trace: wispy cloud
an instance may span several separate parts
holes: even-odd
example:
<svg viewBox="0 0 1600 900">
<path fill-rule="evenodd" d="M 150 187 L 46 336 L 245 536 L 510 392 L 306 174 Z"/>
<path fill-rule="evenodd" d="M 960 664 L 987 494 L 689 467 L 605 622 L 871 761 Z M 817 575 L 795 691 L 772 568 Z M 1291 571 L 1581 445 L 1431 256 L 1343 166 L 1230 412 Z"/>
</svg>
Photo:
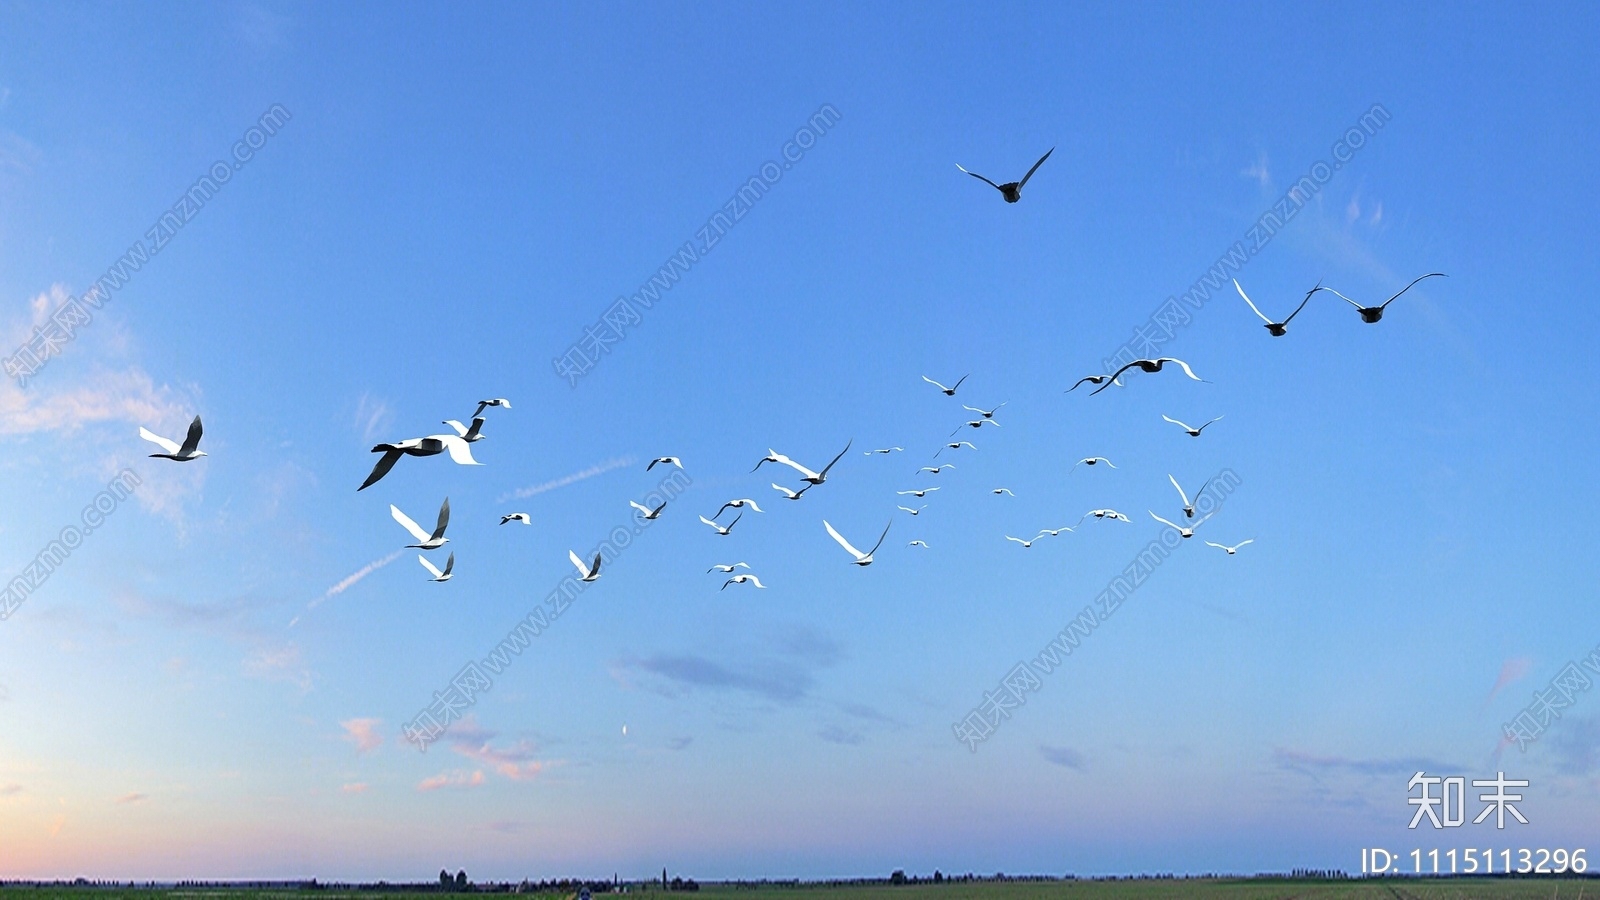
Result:
<svg viewBox="0 0 1600 900">
<path fill-rule="evenodd" d="M 425 792 L 443 789 L 465 789 L 480 786 L 485 783 L 485 777 L 482 771 L 475 771 L 469 774 L 460 770 L 452 770 L 422 780 L 417 786 L 418 792 Z"/>
<path fill-rule="evenodd" d="M 135 792 L 123 795 L 116 799 L 115 803 L 119 805 L 127 805 L 140 803 L 148 799 L 148 795 L 143 793 Z"/>
<path fill-rule="evenodd" d="M 1384 776 L 1409 775 L 1418 771 L 1458 771 L 1463 767 L 1424 757 L 1374 758 L 1352 758 L 1318 754 L 1277 747 L 1273 753 L 1273 761 L 1280 768 L 1301 773 L 1315 778 L 1320 774 L 1350 774 L 1364 776 Z"/>
<path fill-rule="evenodd" d="M 364 392 L 357 403 L 354 419 L 354 426 L 361 434 L 364 441 L 372 441 L 393 422 L 393 409 L 386 401 L 374 398 Z"/>
<path fill-rule="evenodd" d="M 851 746 L 862 744 L 865 740 L 865 736 L 858 732 L 849 730 L 836 725 L 828 725 L 818 731 L 817 735 L 820 739 L 832 743 Z"/>
<path fill-rule="evenodd" d="M 1270 188 L 1271 178 L 1268 157 L 1265 151 L 1259 153 L 1257 161 L 1248 165 L 1240 174 L 1256 180 L 1262 188 Z"/>
<path fill-rule="evenodd" d="M 1505 661 L 1497 678 L 1483 704 L 1485 706 L 1492 702 L 1495 698 L 1504 688 L 1526 676 L 1531 668 L 1531 659 L 1524 657 L 1514 657 Z"/>
<path fill-rule="evenodd" d="M 351 741 L 355 744 L 357 754 L 365 754 L 375 749 L 383 743 L 383 737 L 377 730 L 381 720 L 374 718 L 353 718 L 339 723 L 346 733 L 344 738 Z"/>
<path fill-rule="evenodd" d="M 494 747 L 491 742 L 497 734 L 478 725 L 475 716 L 469 714 L 450 731 L 451 748 L 454 752 L 489 767 L 502 776 L 515 781 L 533 780 L 548 764 L 536 758 L 536 746 L 526 739 L 517 741 L 512 747 Z"/>
<path fill-rule="evenodd" d="M 502 503 L 512 499 L 524 499 L 569 485 L 634 463 L 634 459 L 630 457 L 612 459 L 560 478 L 512 491 L 497 498 L 496 503 Z"/>
<path fill-rule="evenodd" d="M 1055 765 L 1082 771 L 1084 767 L 1085 760 L 1081 753 L 1070 748 L 1057 746 L 1041 745 L 1039 751 L 1042 757 L 1047 761 Z"/>
<path fill-rule="evenodd" d="M 694 688 L 743 691 L 774 701 L 794 701 L 806 696 L 815 681 L 807 671 L 791 664 L 778 662 L 759 667 L 733 669 L 717 661 L 699 655 L 685 654 L 681 655 L 657 655 L 641 659 L 626 659 L 620 662 L 620 668 L 650 674 L 663 683 L 657 691 L 673 697 Z"/>
<path fill-rule="evenodd" d="M 326 590 L 323 595 L 311 601 L 302 613 L 294 617 L 287 627 L 292 627 L 306 615 L 324 602 L 344 592 L 369 575 L 398 559 L 405 551 L 401 549 L 393 552 L 377 560 L 372 561 L 344 578 Z"/>
<path fill-rule="evenodd" d="M 23 788 L 20 784 L 14 783 L 8 783 L 0 786 L 0 797 L 14 796 L 22 793 Z"/>
<path fill-rule="evenodd" d="M 342 785 L 340 789 L 341 793 L 348 794 L 360 794 L 369 791 L 369 784 L 362 782 L 354 782 Z"/>
<path fill-rule="evenodd" d="M 243 667 L 247 675 L 270 681 L 284 681 L 295 685 L 305 692 L 312 688 L 313 676 L 309 669 L 305 666 L 298 646 L 291 643 L 276 647 L 259 649 L 244 660 Z"/>
</svg>

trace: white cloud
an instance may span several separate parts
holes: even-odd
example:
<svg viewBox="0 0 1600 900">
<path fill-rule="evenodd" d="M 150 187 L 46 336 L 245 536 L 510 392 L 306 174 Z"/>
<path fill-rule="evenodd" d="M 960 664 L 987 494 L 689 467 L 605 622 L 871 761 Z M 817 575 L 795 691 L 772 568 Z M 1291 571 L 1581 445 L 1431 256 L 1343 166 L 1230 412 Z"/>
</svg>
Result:
<svg viewBox="0 0 1600 900">
<path fill-rule="evenodd" d="M 375 718 L 355 718 L 339 722 L 346 733 L 345 737 L 356 745 L 356 753 L 361 754 L 368 753 L 382 744 L 384 738 L 376 731 L 381 721 Z"/>
<path fill-rule="evenodd" d="M 620 468 L 633 464 L 633 458 L 615 458 L 575 473 L 556 479 L 501 495 L 495 502 L 502 503 L 510 499 L 524 499 Z"/>
</svg>

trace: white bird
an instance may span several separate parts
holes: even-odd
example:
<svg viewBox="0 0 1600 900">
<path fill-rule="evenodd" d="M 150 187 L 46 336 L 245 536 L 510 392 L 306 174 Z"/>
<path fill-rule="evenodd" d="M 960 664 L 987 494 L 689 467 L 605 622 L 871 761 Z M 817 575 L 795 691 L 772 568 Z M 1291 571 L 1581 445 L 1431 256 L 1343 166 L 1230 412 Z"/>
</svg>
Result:
<svg viewBox="0 0 1600 900">
<path fill-rule="evenodd" d="M 403 455 L 418 456 L 427 456 L 436 455 L 445 451 L 444 442 L 430 438 L 415 438 L 391 443 L 380 443 L 372 448 L 372 452 L 384 454 L 375 465 L 368 477 L 358 489 L 363 490 L 384 477 Z"/>
<path fill-rule="evenodd" d="M 531 518 L 529 514 L 521 512 L 509 514 L 501 516 L 500 524 L 503 525 L 515 520 L 525 525 L 531 525 Z"/>
<path fill-rule="evenodd" d="M 667 504 L 667 501 L 663 501 L 661 505 L 653 509 L 634 501 L 630 500 L 629 505 L 642 513 L 645 520 L 653 520 L 658 517 Z"/>
<path fill-rule="evenodd" d="M 1165 421 L 1180 426 L 1190 437 L 1198 437 L 1205 428 L 1224 417 L 1225 416 L 1218 416 L 1198 427 L 1194 427 L 1180 421 L 1167 416 L 1163 414 L 1162 417 Z"/>
<path fill-rule="evenodd" d="M 897 495 L 911 495 L 921 499 L 928 493 L 941 489 L 937 487 L 927 488 L 927 489 L 903 491 L 896 491 Z"/>
<path fill-rule="evenodd" d="M 1169 473 L 1169 480 L 1178 491 L 1183 503 L 1183 508 L 1186 518 L 1194 518 L 1196 510 L 1194 505 L 1172 475 Z M 1209 483 L 1209 478 L 1196 493 L 1196 500 L 1200 497 Z"/>
<path fill-rule="evenodd" d="M 1263 320 L 1267 329 L 1272 336 L 1277 337 L 1284 336 L 1289 323 L 1305 306 L 1313 294 L 1320 290 L 1320 283 L 1307 293 L 1301 304 L 1281 323 L 1275 322 L 1261 312 L 1244 292 L 1238 281 L 1234 278 L 1233 282 L 1238 293 L 1257 316 Z"/>
<path fill-rule="evenodd" d="M 444 420 L 443 424 L 450 426 L 462 439 L 468 442 L 475 442 L 481 440 L 485 437 L 481 432 L 481 428 L 486 419 L 480 416 L 473 419 L 470 428 L 455 420 Z"/>
<path fill-rule="evenodd" d="M 449 501 L 446 497 L 439 511 L 436 527 L 431 534 L 425 531 L 414 521 L 391 503 L 391 514 L 394 520 L 407 530 L 419 543 L 407 546 L 413 548 L 427 550 L 437 549 L 450 540 L 443 536 L 449 522 Z"/>
<path fill-rule="evenodd" d="M 718 534 L 727 536 L 732 528 L 742 516 L 742 511 L 725 527 L 703 516 L 699 517 L 701 521 L 716 530 Z"/>
<path fill-rule="evenodd" d="M 1092 516 L 1096 518 L 1103 519 L 1107 518 L 1127 522 L 1132 522 L 1129 517 L 1113 509 L 1096 509 L 1090 511 L 1084 515 L 1084 519 Z"/>
<path fill-rule="evenodd" d="M 952 469 L 956 467 L 954 464 L 945 464 L 935 467 L 922 467 L 918 472 L 928 472 L 936 475 L 945 469 Z"/>
<path fill-rule="evenodd" d="M 1103 462 L 1110 468 L 1117 468 L 1109 459 L 1102 457 L 1083 458 L 1073 466 L 1074 471 L 1080 465 L 1084 465 L 1093 466 L 1099 463 Z"/>
<path fill-rule="evenodd" d="M 1016 542 L 1027 548 L 1031 548 L 1033 542 L 1037 539 L 1037 535 L 1034 539 L 1026 540 L 1008 535 L 1005 535 L 1007 540 Z"/>
<path fill-rule="evenodd" d="M 181 446 L 172 440 L 157 435 L 141 426 L 139 430 L 140 437 L 163 448 L 167 452 L 149 454 L 153 458 L 164 458 L 182 462 L 209 455 L 197 449 L 202 433 L 201 417 L 197 415 L 190 424 L 185 440 Z"/>
<path fill-rule="evenodd" d="M 580 574 L 580 580 L 586 582 L 593 582 L 600 577 L 602 558 L 601 553 L 597 551 L 591 565 L 587 567 L 574 551 L 569 550 L 569 558 Z"/>
<path fill-rule="evenodd" d="M 1162 357 L 1155 359 L 1137 359 L 1124 366 L 1113 375 L 1113 382 L 1125 372 L 1136 367 L 1147 373 L 1154 373 L 1162 371 L 1165 364 L 1169 362 L 1178 364 L 1191 380 L 1204 382 L 1205 380 L 1196 375 L 1187 363 L 1177 358 Z M 1107 384 L 1097 388 L 1090 394 L 1096 394 L 1104 390 L 1111 385 Z"/>
<path fill-rule="evenodd" d="M 725 590 L 728 585 L 735 584 L 753 583 L 756 588 L 766 587 L 758 580 L 757 576 L 750 574 L 740 574 L 729 578 L 719 590 Z"/>
<path fill-rule="evenodd" d="M 951 432 L 951 437 L 960 431 L 961 427 L 981 428 L 985 424 L 993 425 L 997 427 L 1001 427 L 1001 423 L 989 418 L 980 418 L 975 420 L 971 420 L 964 423 Z"/>
<path fill-rule="evenodd" d="M 790 458 L 777 453 L 778 459 L 772 460 L 790 466 L 802 475 L 802 480 L 814 485 L 825 483 L 829 471 L 850 448 L 853 443 L 853 438 L 842 451 L 837 455 L 819 472 L 815 472 L 802 465 Z"/>
<path fill-rule="evenodd" d="M 446 565 L 442 571 L 437 568 L 427 559 L 419 554 L 418 559 L 420 563 L 433 577 L 429 580 L 436 582 L 444 582 L 450 580 L 452 576 L 454 557 L 453 552 L 448 556 Z"/>
<path fill-rule="evenodd" d="M 1187 527 L 1181 526 L 1167 520 L 1155 514 L 1151 510 L 1150 515 L 1159 522 L 1168 526 L 1178 531 L 1181 537 L 1185 539 L 1192 537 L 1196 528 L 1211 517 L 1214 513 L 1209 514 L 1195 522 L 1191 526 Z"/>
<path fill-rule="evenodd" d="M 908 546 L 919 546 L 927 549 L 931 549 L 927 543 L 921 540 L 913 540 L 908 542 Z"/>
<path fill-rule="evenodd" d="M 1014 493 L 1008 488 L 1002 488 L 1004 487 L 992 490 L 992 494 L 999 495 L 1003 494 L 1015 497 Z"/>
<path fill-rule="evenodd" d="M 715 564 L 706 572 L 719 571 L 725 574 L 731 573 L 737 568 L 742 567 L 746 569 L 752 568 L 747 563 L 742 561 L 734 564 Z"/>
<path fill-rule="evenodd" d="M 1034 538 L 1036 540 L 1040 537 L 1047 534 L 1051 536 L 1057 536 L 1062 532 L 1075 532 L 1075 527 L 1068 526 L 1064 526 L 1059 528 L 1053 529 L 1046 528 L 1041 530 Z"/>
<path fill-rule="evenodd" d="M 1417 283 L 1428 277 L 1448 277 L 1443 273 L 1430 273 L 1416 279 L 1399 292 L 1379 306 L 1373 307 L 1364 307 L 1332 288 L 1320 288 L 1336 295 L 1355 306 L 1363 321 L 1369 324 L 1377 323 L 1381 318 L 1387 305 L 1404 293 Z"/>
<path fill-rule="evenodd" d="M 904 506 L 898 506 L 897 508 L 908 513 L 913 516 L 919 515 L 921 511 L 928 508 L 924 505 L 915 509 Z"/>
<path fill-rule="evenodd" d="M 772 482 L 771 486 L 785 495 L 785 499 L 792 500 L 797 500 L 814 485 L 809 484 L 797 491 L 788 488 Z"/>
<path fill-rule="evenodd" d="M 963 405 L 963 409 L 980 414 L 983 418 L 988 419 L 992 418 L 999 408 L 1003 407 L 1009 401 L 1006 401 L 987 411 L 979 408 Z"/>
<path fill-rule="evenodd" d="M 1253 539 L 1248 539 L 1230 547 L 1219 543 L 1208 541 L 1204 542 L 1209 546 L 1216 547 L 1223 550 L 1229 555 L 1235 555 L 1238 549 L 1248 544 L 1253 543 Z"/>
<path fill-rule="evenodd" d="M 488 407 L 501 407 L 509 410 L 512 406 L 506 398 L 497 398 L 495 399 L 479 400 L 477 409 L 473 415 L 475 418 L 482 415 L 483 411 Z"/>
<path fill-rule="evenodd" d="M 922 378 L 924 381 L 934 385 L 946 396 L 954 396 L 958 388 L 968 375 L 964 375 L 952 386 L 948 387 L 939 382 L 933 380 L 924 375 Z"/>
<path fill-rule="evenodd" d="M 754 500 L 748 498 L 731 500 L 727 502 L 714 514 L 713 518 L 717 517 L 728 508 L 743 508 L 747 506 L 753 511 L 758 513 L 762 512 Z"/>
<path fill-rule="evenodd" d="M 671 456 L 659 457 L 652 460 L 647 466 L 647 471 L 651 470 L 656 464 L 669 464 L 682 469 L 682 463 L 680 458 Z"/>
<path fill-rule="evenodd" d="M 824 519 L 824 524 L 827 531 L 834 539 L 842 547 L 854 557 L 853 564 L 864 567 L 873 563 L 873 555 L 882 543 L 892 523 L 892 518 L 880 535 L 878 542 L 873 545 L 872 549 L 864 554 L 853 546 Z"/>
<path fill-rule="evenodd" d="M 1006 202 L 1015 203 L 1020 200 L 1021 191 L 1032 175 L 1053 152 L 1054 146 L 1040 158 L 1020 181 L 1003 184 L 997 184 L 983 176 L 965 169 L 957 164 L 959 170 L 981 180 L 1000 191 Z"/>
<path fill-rule="evenodd" d="M 896 452 L 902 452 L 905 448 L 896 446 L 896 447 L 877 449 L 868 451 L 864 451 L 864 455 L 885 454 Z"/>
<path fill-rule="evenodd" d="M 975 450 L 978 449 L 970 441 L 959 441 L 946 444 L 936 451 L 935 458 L 941 453 L 943 449 L 950 449 L 955 450 L 965 446 Z"/>
</svg>

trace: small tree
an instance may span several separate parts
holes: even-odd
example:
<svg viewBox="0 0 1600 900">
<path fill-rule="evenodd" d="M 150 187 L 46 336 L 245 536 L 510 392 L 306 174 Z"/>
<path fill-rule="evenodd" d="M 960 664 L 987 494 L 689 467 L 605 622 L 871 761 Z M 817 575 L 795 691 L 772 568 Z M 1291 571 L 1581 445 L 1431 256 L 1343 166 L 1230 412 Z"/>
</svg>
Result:
<svg viewBox="0 0 1600 900">
<path fill-rule="evenodd" d="M 890 877 L 890 883 L 896 885 L 901 885 L 905 884 L 907 879 L 904 871 L 898 869 L 893 871 Z"/>
<path fill-rule="evenodd" d="M 455 879 L 455 886 L 457 890 L 466 890 L 469 885 L 468 877 L 464 870 L 458 870 Z"/>
<path fill-rule="evenodd" d="M 453 886 L 453 881 L 447 870 L 441 869 L 439 876 L 439 880 L 441 889 L 448 890 Z"/>
</svg>

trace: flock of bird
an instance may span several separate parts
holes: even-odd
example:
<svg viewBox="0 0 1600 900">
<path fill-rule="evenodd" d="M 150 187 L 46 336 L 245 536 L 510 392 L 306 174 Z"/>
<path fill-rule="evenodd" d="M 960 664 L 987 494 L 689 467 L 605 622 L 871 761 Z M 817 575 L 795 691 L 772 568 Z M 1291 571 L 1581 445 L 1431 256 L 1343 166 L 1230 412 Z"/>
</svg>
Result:
<svg viewBox="0 0 1600 900">
<path fill-rule="evenodd" d="M 358 491 L 365 490 L 385 477 L 402 458 L 447 455 L 457 465 L 480 465 L 472 456 L 471 445 L 484 439 L 485 411 L 492 407 L 511 409 L 507 398 L 480 400 L 468 426 L 454 419 L 443 420 L 451 432 L 378 444 L 370 451 L 381 455 Z M 854 445 L 852 439 L 825 465 L 815 470 L 773 449 L 755 463 L 752 474 L 768 463 L 794 471 L 799 483 L 792 487 L 773 481 L 770 486 L 786 501 L 799 502 L 812 490 L 829 482 L 829 474 Z M 1379 323 L 1387 306 L 1419 282 L 1442 272 L 1422 275 L 1378 306 L 1365 306 L 1318 282 L 1280 323 L 1261 312 L 1235 279 L 1236 291 L 1273 337 L 1285 336 L 1288 326 L 1315 294 L 1326 291 L 1353 305 L 1364 323 Z M 1066 389 L 1067 394 L 1088 383 L 1094 396 L 1114 386 L 1125 389 L 1124 377 L 1134 370 L 1149 374 L 1161 373 L 1171 363 L 1193 381 L 1206 383 L 1186 361 L 1171 357 L 1132 360 L 1109 374 L 1090 374 Z M 390 516 L 415 540 L 406 548 L 435 552 L 449 542 L 450 503 L 445 497 L 431 533 L 391 503 Z M 961 404 L 967 414 L 931 456 L 978 450 L 971 440 L 954 440 L 965 429 L 980 435 L 986 427 L 1002 428 L 996 417 L 1006 402 L 988 409 Z M 185 463 L 208 455 L 198 449 L 203 432 L 201 417 L 195 416 L 182 445 L 140 427 L 139 436 L 164 450 L 149 456 Z M 1197 502 L 1210 483 L 1190 495 L 1170 473 L 1168 477 L 1181 502 L 1182 524 L 1149 511 L 1151 518 L 1188 540 L 1215 512 L 1198 517 Z M 746 513 L 762 514 L 756 499 L 745 497 L 727 500 L 711 515 L 698 518 L 719 537 L 729 537 Z M 1042 538 L 1073 532 L 1088 519 L 1131 523 L 1131 517 L 1112 508 L 1096 508 L 1083 513 L 1074 524 L 1042 529 L 1028 538 L 1004 534 L 1005 540 L 1030 548 Z M 863 552 L 824 518 L 822 528 L 849 556 L 849 565 L 871 566 L 895 521 L 894 512 L 870 548 Z M 728 576 L 719 591 L 738 584 L 766 588 L 747 562 L 713 564 L 706 572 Z M 957 165 L 959 170 L 996 188 L 1007 203 L 1019 202 L 1022 189 L 1053 152 L 1051 148 L 1016 182 L 999 184 Z M 587 562 L 570 549 L 568 556 L 581 581 L 592 582 L 601 577 L 602 553 Z M 451 580 L 456 556 L 452 550 L 442 570 L 420 552 L 417 558 L 434 583 Z M 1164 414 L 1162 418 L 1195 439 L 1224 416 L 1217 416 L 1196 427 Z M 664 500 L 655 507 L 629 500 L 637 516 L 646 521 L 660 519 L 669 503 Z M 946 397 L 955 398 L 968 374 L 948 386 L 924 375 L 921 379 Z M 896 491 L 896 496 L 923 499 L 940 490 L 938 485 Z M 1078 459 L 1071 471 L 1080 466 L 1118 468 L 1103 455 Z M 502 514 L 500 524 L 532 525 L 532 517 L 524 511 Z M 678 456 L 659 456 L 647 463 L 646 472 L 660 466 L 685 467 Z M 1209 541 L 1203 542 L 1232 556 L 1254 541 L 1253 537 L 1231 545 Z M 957 466 L 953 462 L 922 466 L 915 474 L 936 476 Z M 862 451 L 868 457 L 905 452 L 905 447 L 893 446 Z M 916 519 L 930 504 L 917 506 L 897 505 L 896 510 Z M 994 496 L 1015 497 L 1010 487 L 991 488 Z M 906 546 L 930 549 L 925 540 L 912 538 Z"/>
</svg>

